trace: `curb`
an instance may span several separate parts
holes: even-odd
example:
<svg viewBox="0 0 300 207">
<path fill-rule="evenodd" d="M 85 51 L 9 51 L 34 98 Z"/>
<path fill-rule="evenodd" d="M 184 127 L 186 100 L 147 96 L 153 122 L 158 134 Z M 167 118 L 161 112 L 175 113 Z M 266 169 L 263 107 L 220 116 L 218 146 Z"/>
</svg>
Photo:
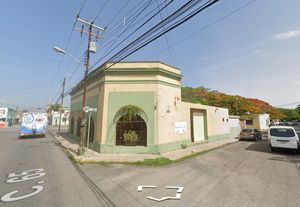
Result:
<svg viewBox="0 0 300 207">
<path fill-rule="evenodd" d="M 76 150 L 70 147 L 65 146 L 58 137 L 57 135 L 50 131 L 48 132 L 53 138 L 58 146 L 60 146 L 69 158 L 71 161 L 81 164 L 104 164 L 102 165 L 109 164 L 120 164 L 139 165 L 143 165 L 158 166 L 170 164 L 181 161 L 203 154 L 207 153 L 216 149 L 218 149 L 231 144 L 238 142 L 238 139 L 232 138 L 230 140 L 217 142 L 209 143 L 205 146 L 204 144 L 202 148 L 198 149 L 196 147 L 192 147 L 175 151 L 168 152 L 161 155 L 156 155 L 152 157 L 146 158 L 145 157 L 141 158 L 131 158 L 125 157 L 120 159 L 115 159 L 109 160 L 109 158 L 105 158 L 102 160 L 94 159 L 88 156 L 78 156 Z M 158 162 L 161 160 L 166 160 L 167 162 L 162 163 Z M 63 139 L 65 138 L 60 138 Z"/>
</svg>

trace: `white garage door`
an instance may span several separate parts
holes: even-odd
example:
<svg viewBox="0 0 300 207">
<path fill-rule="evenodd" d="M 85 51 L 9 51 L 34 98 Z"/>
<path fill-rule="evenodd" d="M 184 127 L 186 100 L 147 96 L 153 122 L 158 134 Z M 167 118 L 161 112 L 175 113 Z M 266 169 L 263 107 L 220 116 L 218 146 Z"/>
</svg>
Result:
<svg viewBox="0 0 300 207">
<path fill-rule="evenodd" d="M 193 115 L 193 126 L 194 142 L 198 142 L 203 141 L 205 140 L 205 136 L 204 119 L 204 114 L 200 112 L 194 112 Z"/>
</svg>

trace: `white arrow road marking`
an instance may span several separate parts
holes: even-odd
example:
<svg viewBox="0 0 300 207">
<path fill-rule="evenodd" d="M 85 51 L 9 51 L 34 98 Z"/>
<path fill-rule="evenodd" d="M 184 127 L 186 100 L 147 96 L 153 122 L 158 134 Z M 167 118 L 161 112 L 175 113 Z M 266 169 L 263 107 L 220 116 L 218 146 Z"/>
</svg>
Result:
<svg viewBox="0 0 300 207">
<path fill-rule="evenodd" d="M 17 191 L 13 191 L 4 195 L 1 197 L 1 201 L 6 202 L 10 202 L 19 200 L 27 198 L 39 193 L 40 192 L 43 190 L 43 186 L 34 186 L 30 189 L 35 189 L 37 190 L 32 193 L 25 195 L 17 197 L 10 197 L 13 195 L 17 193 L 19 192 Z"/>
<path fill-rule="evenodd" d="M 170 186 L 166 186 L 166 189 L 178 189 L 175 197 L 167 196 L 165 196 L 161 198 L 149 197 L 147 197 L 148 199 L 160 202 L 166 200 L 180 200 L 182 191 L 183 191 L 184 187 Z"/>
<path fill-rule="evenodd" d="M 163 197 L 159 199 L 157 198 L 151 197 L 147 197 L 148 199 L 160 202 L 166 200 L 167 200 L 171 197 Z"/>
<path fill-rule="evenodd" d="M 177 192 L 177 193 L 181 193 L 183 191 L 184 187 L 172 186 L 166 186 L 166 189 L 178 189 Z"/>
<path fill-rule="evenodd" d="M 145 185 L 139 185 L 137 189 L 137 192 L 142 192 L 142 189 L 145 188 L 155 188 L 158 186 L 153 186 L 147 185 L 149 186 Z"/>
</svg>

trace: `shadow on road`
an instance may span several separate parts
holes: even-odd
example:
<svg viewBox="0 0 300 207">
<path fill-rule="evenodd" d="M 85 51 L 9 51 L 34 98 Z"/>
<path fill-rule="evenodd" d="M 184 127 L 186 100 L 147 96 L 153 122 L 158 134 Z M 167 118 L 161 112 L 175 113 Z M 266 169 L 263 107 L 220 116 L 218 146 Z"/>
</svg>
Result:
<svg viewBox="0 0 300 207">
<path fill-rule="evenodd" d="M 297 154 L 291 154 L 290 152 L 289 156 L 275 156 L 267 159 L 270 160 L 277 161 L 281 161 L 285 162 L 292 163 L 296 164 L 300 162 L 300 156 L 295 155 Z"/>
<path fill-rule="evenodd" d="M 37 135 L 32 135 L 30 136 L 26 136 L 18 137 L 19 140 L 23 140 L 36 139 L 45 139 L 45 136 Z"/>
<path fill-rule="evenodd" d="M 252 141 L 252 144 L 246 147 L 245 150 L 248 150 L 260 152 L 269 153 L 271 152 L 269 147 L 268 145 L 268 141 L 265 139 L 260 140 L 255 142 Z"/>
<path fill-rule="evenodd" d="M 267 153 L 272 154 L 289 155 L 298 155 L 295 151 L 287 149 L 276 149 L 276 151 L 272 152 L 271 151 L 269 146 L 268 141 L 267 139 L 263 139 L 256 142 L 251 142 L 253 143 L 244 149 L 254 151 Z"/>
</svg>

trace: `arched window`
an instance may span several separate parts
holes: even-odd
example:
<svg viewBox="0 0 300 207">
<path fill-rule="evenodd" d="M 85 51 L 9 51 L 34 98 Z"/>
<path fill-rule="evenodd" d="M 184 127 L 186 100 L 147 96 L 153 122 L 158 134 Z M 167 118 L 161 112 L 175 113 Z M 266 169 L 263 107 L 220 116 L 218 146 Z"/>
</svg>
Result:
<svg viewBox="0 0 300 207">
<path fill-rule="evenodd" d="M 76 135 L 76 136 L 80 137 L 80 133 L 81 123 L 81 118 L 78 118 L 77 122 Z"/>
<path fill-rule="evenodd" d="M 73 134 L 74 132 L 74 119 L 75 118 L 71 117 L 70 126 L 70 133 Z"/>
<path fill-rule="evenodd" d="M 130 143 L 126 142 L 124 135 L 129 132 L 133 132 L 137 135 L 138 139 L 136 143 L 134 143 L 134 145 L 145 146 L 147 146 L 147 127 L 145 122 L 141 116 L 137 115 L 136 115 L 130 120 L 126 119 L 126 116 L 122 116 L 117 122 L 116 127 L 116 145 L 133 145 Z"/>
</svg>

